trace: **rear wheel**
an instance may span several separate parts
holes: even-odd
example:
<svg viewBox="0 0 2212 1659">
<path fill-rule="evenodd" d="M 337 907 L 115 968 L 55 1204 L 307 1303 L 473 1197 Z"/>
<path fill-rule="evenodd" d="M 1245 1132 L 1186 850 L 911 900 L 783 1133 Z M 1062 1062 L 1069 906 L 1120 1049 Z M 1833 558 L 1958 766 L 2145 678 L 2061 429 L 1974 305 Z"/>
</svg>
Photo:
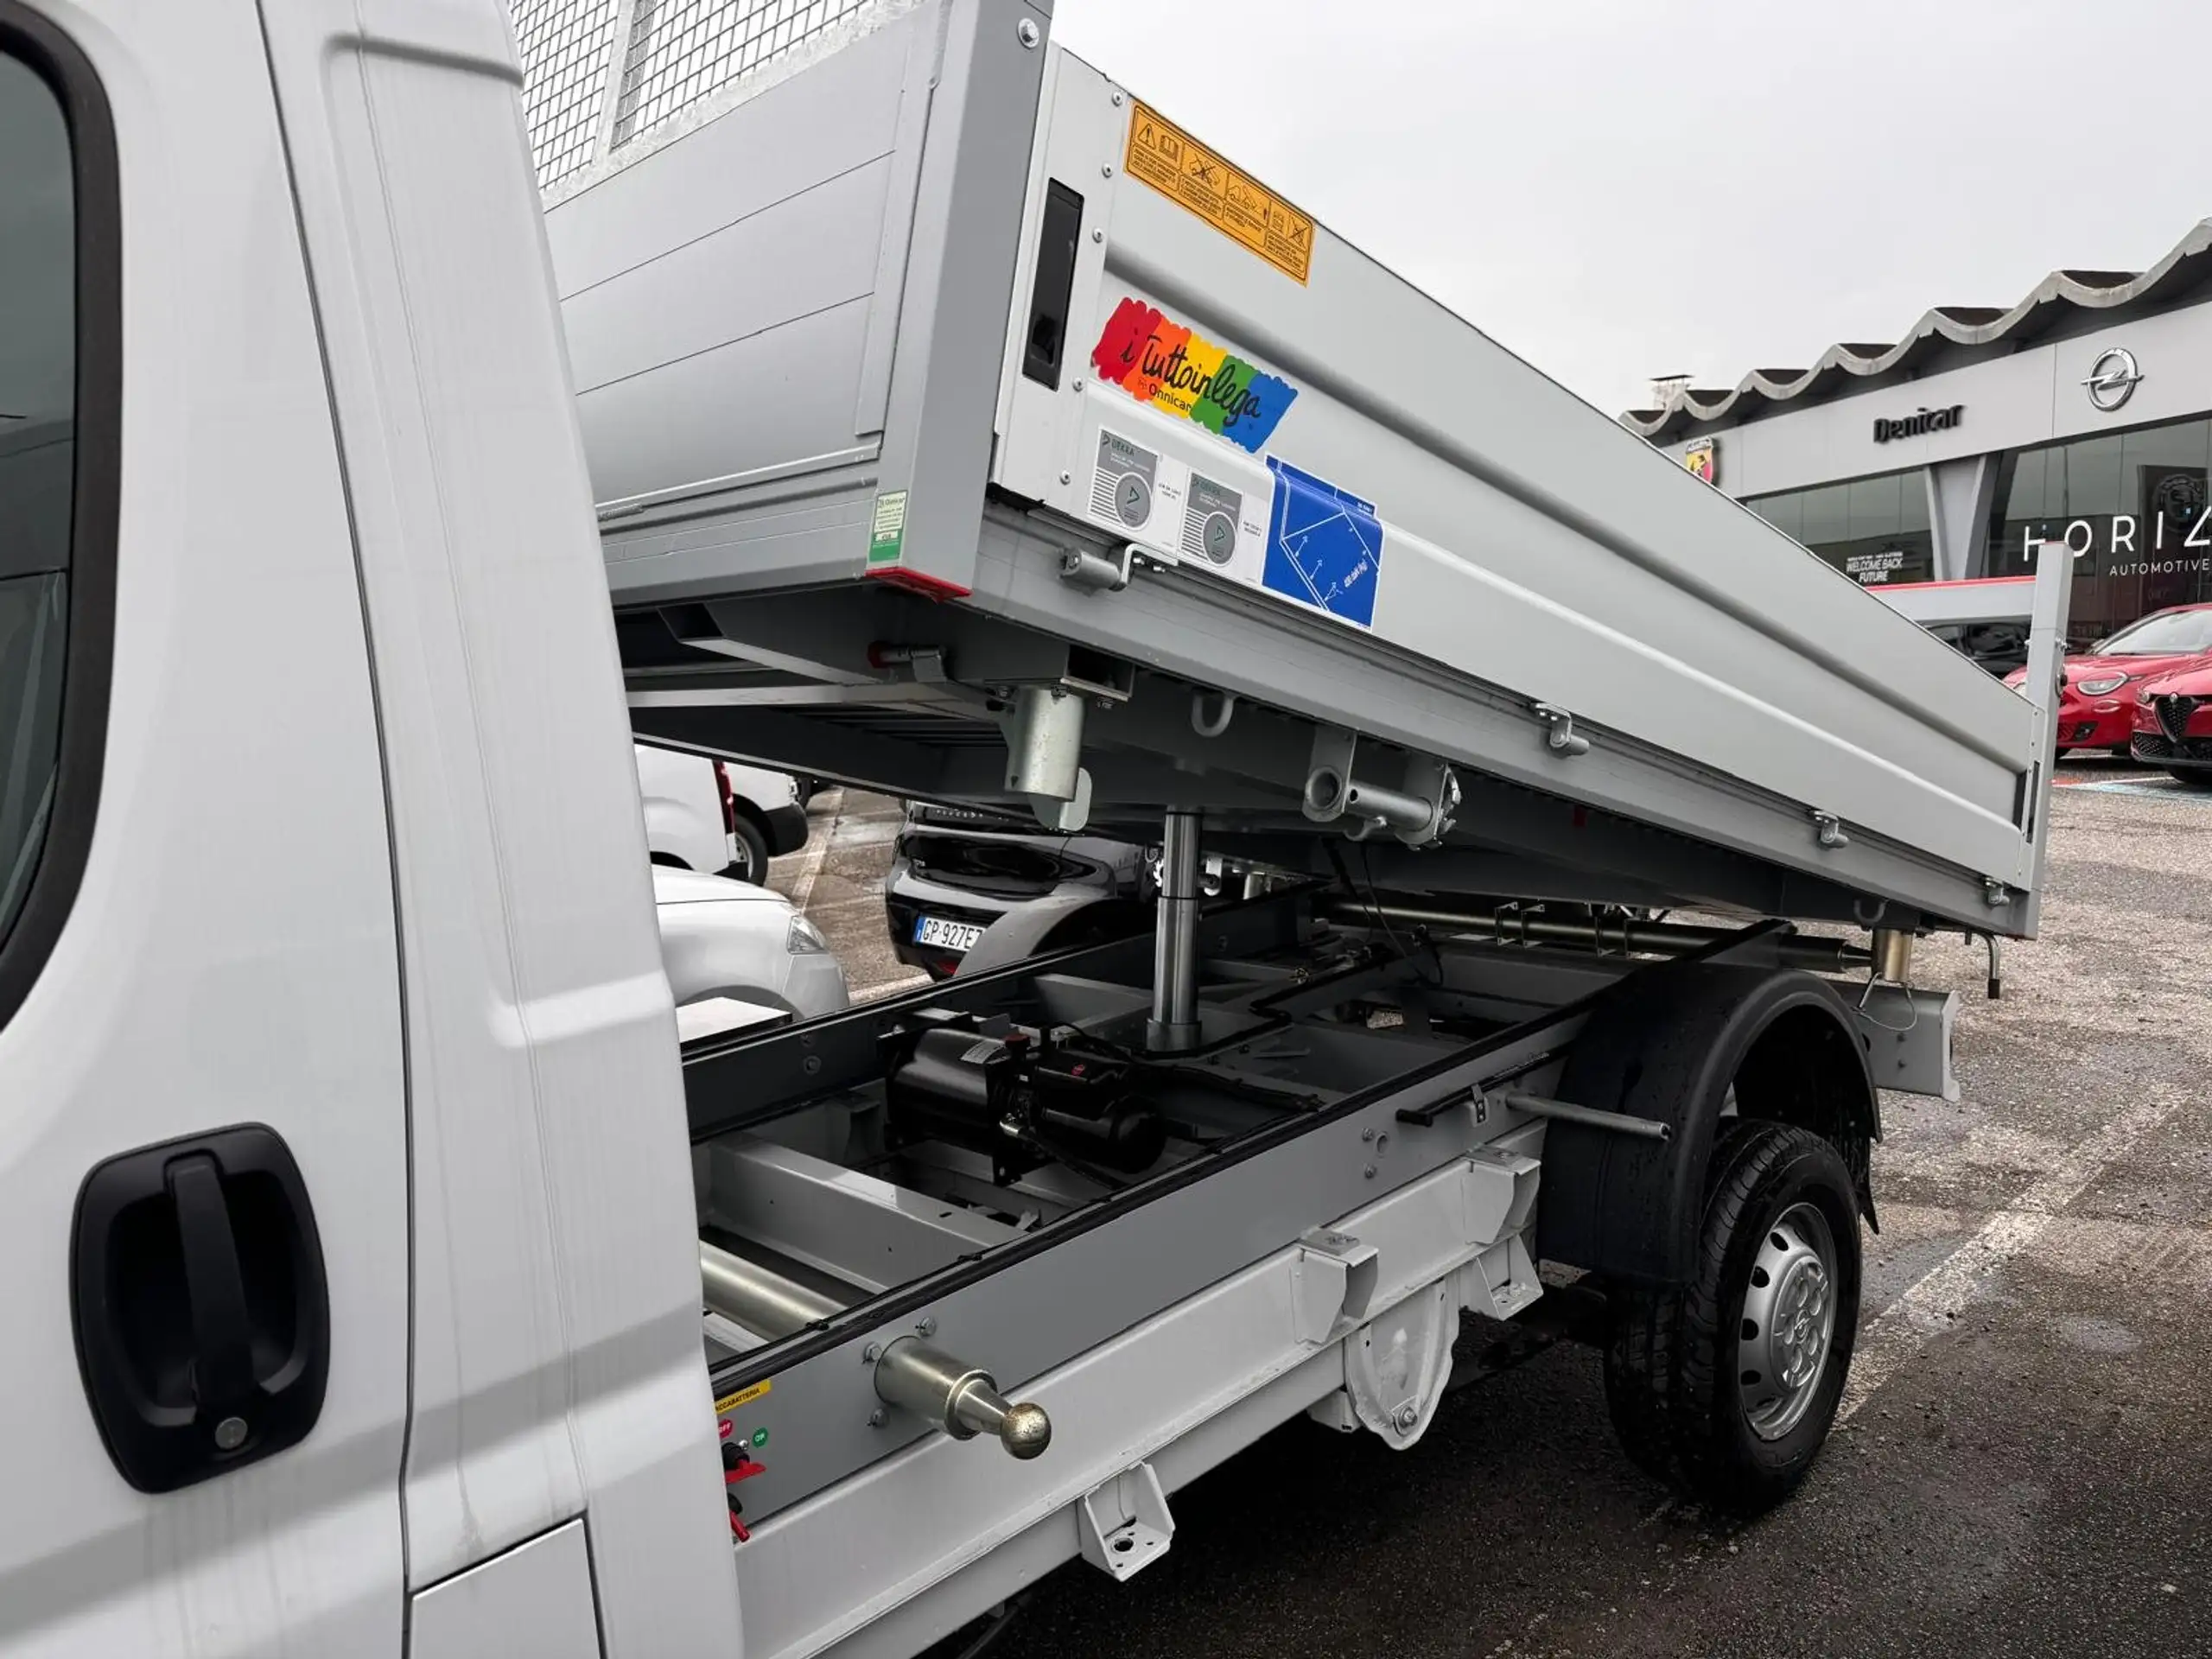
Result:
<svg viewBox="0 0 2212 1659">
<path fill-rule="evenodd" d="M 1853 1181 L 1834 1147 L 1808 1130 L 1770 1121 L 1738 1119 L 1723 1126 L 1709 1166 L 1694 1282 L 1671 1292 L 1615 1291 L 1605 1375 L 1613 1423 L 1627 1451 L 1642 1467 L 1700 1501 L 1735 1512 L 1758 1512 L 1784 1498 L 1803 1477 L 1827 1436 L 1842 1390 L 1855 1337 L 1860 1285 L 1860 1255 Z"/>
<path fill-rule="evenodd" d="M 736 818 L 732 833 L 734 857 L 723 874 L 729 878 L 758 885 L 766 881 L 770 854 L 766 836 L 760 829 L 741 813 Z"/>
</svg>

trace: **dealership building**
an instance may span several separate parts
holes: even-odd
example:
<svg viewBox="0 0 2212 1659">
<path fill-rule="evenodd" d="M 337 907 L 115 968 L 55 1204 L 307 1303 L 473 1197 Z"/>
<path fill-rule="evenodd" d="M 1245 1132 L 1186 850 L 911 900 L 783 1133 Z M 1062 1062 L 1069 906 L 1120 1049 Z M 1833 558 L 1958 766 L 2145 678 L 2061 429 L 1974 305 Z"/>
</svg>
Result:
<svg viewBox="0 0 2212 1659">
<path fill-rule="evenodd" d="M 1755 369 L 1732 390 L 1655 382 L 1655 408 L 1629 412 L 1623 423 L 1859 582 L 1869 584 L 2026 574 L 2040 540 L 2063 539 L 2076 555 L 2072 634 L 2088 639 L 2161 607 L 2212 597 L 2212 220 L 2205 221 L 2145 272 L 2057 270 L 2010 308 L 1945 306 L 1929 311 L 1896 343 L 1839 343 L 1808 369 Z"/>
</svg>

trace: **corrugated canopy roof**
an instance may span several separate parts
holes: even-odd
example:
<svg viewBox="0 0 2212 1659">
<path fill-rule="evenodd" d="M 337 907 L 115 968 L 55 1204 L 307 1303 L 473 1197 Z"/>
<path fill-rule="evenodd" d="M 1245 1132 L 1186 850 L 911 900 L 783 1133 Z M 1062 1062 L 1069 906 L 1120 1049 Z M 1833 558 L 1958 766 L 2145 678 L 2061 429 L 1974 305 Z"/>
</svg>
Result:
<svg viewBox="0 0 2212 1659">
<path fill-rule="evenodd" d="M 1830 346 L 1809 370 L 1755 369 L 1733 388 L 1682 387 L 1660 409 L 1630 410 L 1621 416 L 1623 425 L 1655 442 L 1679 435 L 1700 423 L 1750 419 L 1774 404 L 1843 389 L 1847 378 L 1866 378 L 1911 367 L 1939 353 L 1961 348 L 1996 356 L 2048 331 L 2065 315 L 2063 307 L 2101 311 L 2155 308 L 2212 277 L 2212 219 L 2200 220 L 2175 248 L 2143 272 L 2056 270 L 2011 308 L 1952 305 L 1934 307 L 1894 344 L 1846 342 Z"/>
</svg>

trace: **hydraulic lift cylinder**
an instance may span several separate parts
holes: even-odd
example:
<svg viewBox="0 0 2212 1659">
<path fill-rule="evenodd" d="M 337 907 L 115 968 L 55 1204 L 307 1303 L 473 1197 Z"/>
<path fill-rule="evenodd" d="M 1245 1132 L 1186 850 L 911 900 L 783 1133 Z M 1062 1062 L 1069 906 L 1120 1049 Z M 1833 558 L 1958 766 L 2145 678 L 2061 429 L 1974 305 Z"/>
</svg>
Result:
<svg viewBox="0 0 2212 1659">
<path fill-rule="evenodd" d="M 1893 928 L 1878 928 L 1872 931 L 1872 975 L 1875 979 L 1898 985 L 1910 984 L 1915 935 L 1910 931 Z"/>
<path fill-rule="evenodd" d="M 1198 924 L 1200 888 L 1202 814 L 1195 809 L 1171 808 L 1166 814 L 1159 874 L 1153 1012 L 1147 1026 L 1147 1046 L 1155 1052 L 1179 1052 L 1196 1047 L 1199 1042 Z"/>
</svg>

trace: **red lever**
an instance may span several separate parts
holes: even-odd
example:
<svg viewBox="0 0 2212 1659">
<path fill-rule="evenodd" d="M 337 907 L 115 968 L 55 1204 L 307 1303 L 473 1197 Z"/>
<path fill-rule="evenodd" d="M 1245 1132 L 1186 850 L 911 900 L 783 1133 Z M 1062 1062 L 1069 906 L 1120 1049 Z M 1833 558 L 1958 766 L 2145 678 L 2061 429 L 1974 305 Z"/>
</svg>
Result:
<svg viewBox="0 0 2212 1659">
<path fill-rule="evenodd" d="M 741 1505 L 734 1491 L 728 1490 L 740 1482 L 767 1471 L 765 1465 L 751 1459 L 739 1446 L 730 1443 L 734 1425 L 726 1419 L 719 1423 L 718 1431 L 725 1471 L 726 1494 L 731 1531 L 737 1542 L 750 1542 L 751 1534 L 741 1516 Z"/>
</svg>

